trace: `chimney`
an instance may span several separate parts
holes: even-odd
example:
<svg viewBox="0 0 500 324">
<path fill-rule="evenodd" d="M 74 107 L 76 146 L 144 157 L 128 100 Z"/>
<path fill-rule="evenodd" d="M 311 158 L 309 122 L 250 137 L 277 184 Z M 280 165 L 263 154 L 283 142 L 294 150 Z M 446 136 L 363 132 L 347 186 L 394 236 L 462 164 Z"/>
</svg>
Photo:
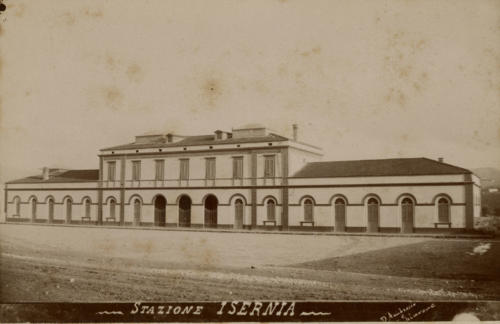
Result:
<svg viewBox="0 0 500 324">
<path fill-rule="evenodd" d="M 439 157 L 438 160 L 438 162 L 443 163 L 444 161 L 445 160 L 441 157 Z"/>
<path fill-rule="evenodd" d="M 296 141 L 298 140 L 298 125 L 296 124 L 294 124 L 292 125 L 293 129 L 293 140 Z"/>
<path fill-rule="evenodd" d="M 169 132 L 166 136 L 167 140 L 168 143 L 172 143 L 173 141 L 173 135 L 170 133 Z"/>
<path fill-rule="evenodd" d="M 43 167 L 43 171 L 42 176 L 43 180 L 49 180 L 49 168 L 47 167 Z"/>
</svg>

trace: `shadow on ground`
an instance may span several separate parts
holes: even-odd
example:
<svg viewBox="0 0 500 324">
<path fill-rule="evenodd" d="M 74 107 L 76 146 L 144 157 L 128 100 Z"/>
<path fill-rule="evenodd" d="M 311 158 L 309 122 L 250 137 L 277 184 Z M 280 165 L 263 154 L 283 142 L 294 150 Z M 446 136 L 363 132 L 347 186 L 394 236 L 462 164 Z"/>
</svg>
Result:
<svg viewBox="0 0 500 324">
<path fill-rule="evenodd" d="M 355 254 L 290 265 L 292 267 L 304 268 L 318 270 L 341 271 L 409 277 L 487 281 L 500 281 L 500 241 L 495 241 L 431 240 L 422 242 Z"/>
</svg>

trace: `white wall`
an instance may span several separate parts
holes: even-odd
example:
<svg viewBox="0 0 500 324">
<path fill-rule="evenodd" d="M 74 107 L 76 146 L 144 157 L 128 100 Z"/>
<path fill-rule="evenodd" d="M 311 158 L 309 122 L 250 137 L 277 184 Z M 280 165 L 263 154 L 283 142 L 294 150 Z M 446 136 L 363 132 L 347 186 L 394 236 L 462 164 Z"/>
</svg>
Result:
<svg viewBox="0 0 500 324">
<path fill-rule="evenodd" d="M 15 204 L 12 202 L 17 195 L 21 200 L 20 217 L 23 218 L 31 219 L 32 215 L 32 211 L 31 198 L 36 197 L 37 201 L 37 209 L 36 218 L 42 220 L 48 220 L 48 208 L 47 197 L 53 197 L 55 202 L 54 209 L 54 220 L 66 220 L 66 208 L 64 201 L 69 197 L 73 200 L 72 209 L 72 220 L 81 220 L 81 217 L 84 216 L 84 206 L 82 205 L 84 197 L 89 197 L 92 203 L 91 208 L 91 216 L 92 220 L 97 220 L 97 190 L 31 190 L 13 191 L 9 190 L 7 197 L 7 216 L 10 217 L 14 216 L 15 212 Z"/>
</svg>

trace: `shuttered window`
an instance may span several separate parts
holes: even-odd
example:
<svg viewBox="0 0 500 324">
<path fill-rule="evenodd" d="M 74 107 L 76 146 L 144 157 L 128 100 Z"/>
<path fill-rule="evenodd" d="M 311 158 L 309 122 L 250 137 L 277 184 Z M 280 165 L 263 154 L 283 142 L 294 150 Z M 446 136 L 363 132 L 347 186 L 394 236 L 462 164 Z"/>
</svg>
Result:
<svg viewBox="0 0 500 324">
<path fill-rule="evenodd" d="M 140 180 L 141 176 L 141 161 L 132 161 L 132 180 L 136 181 Z"/>
<path fill-rule="evenodd" d="M 215 179 L 216 175 L 216 162 L 215 158 L 209 158 L 205 159 L 206 168 L 206 172 L 205 173 L 206 179 Z"/>
<path fill-rule="evenodd" d="M 116 163 L 115 161 L 111 161 L 109 162 L 108 163 L 108 181 L 115 181 L 116 177 Z"/>
<path fill-rule="evenodd" d="M 164 160 L 155 160 L 155 180 L 164 180 L 164 164 L 165 166 Z"/>
<path fill-rule="evenodd" d="M 242 179 L 243 177 L 243 158 L 241 157 L 234 157 L 233 160 L 233 178 L 236 179 Z"/>
<path fill-rule="evenodd" d="M 189 179 L 189 159 L 181 159 L 180 162 L 180 178 L 181 180 L 185 180 Z"/>
<path fill-rule="evenodd" d="M 275 177 L 275 156 L 265 156 L 264 175 L 265 178 L 271 178 Z"/>
</svg>

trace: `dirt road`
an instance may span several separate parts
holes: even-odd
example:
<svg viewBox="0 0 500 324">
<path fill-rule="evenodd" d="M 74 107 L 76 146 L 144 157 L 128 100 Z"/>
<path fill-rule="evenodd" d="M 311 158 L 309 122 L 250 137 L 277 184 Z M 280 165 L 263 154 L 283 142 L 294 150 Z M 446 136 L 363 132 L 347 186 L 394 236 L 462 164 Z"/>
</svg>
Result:
<svg viewBox="0 0 500 324">
<path fill-rule="evenodd" d="M 500 242 L 411 238 L 403 238 L 254 234 L 127 230 L 16 225 L 1 224 L 0 229 L 1 264 L 0 268 L 1 302 L 30 301 L 157 301 L 174 300 L 197 301 L 249 299 L 292 299 L 296 300 L 315 299 L 374 299 L 451 300 L 500 299 L 499 278 L 492 274 L 500 259 Z M 433 258 L 448 258 L 456 277 L 439 275 L 429 257 L 430 250 Z M 481 244 L 490 244 L 482 254 L 468 254 Z M 468 263 L 460 267 L 455 258 L 463 255 Z M 442 253 L 435 246 L 443 246 Z M 408 253 L 414 261 L 409 263 Z"/>
</svg>

